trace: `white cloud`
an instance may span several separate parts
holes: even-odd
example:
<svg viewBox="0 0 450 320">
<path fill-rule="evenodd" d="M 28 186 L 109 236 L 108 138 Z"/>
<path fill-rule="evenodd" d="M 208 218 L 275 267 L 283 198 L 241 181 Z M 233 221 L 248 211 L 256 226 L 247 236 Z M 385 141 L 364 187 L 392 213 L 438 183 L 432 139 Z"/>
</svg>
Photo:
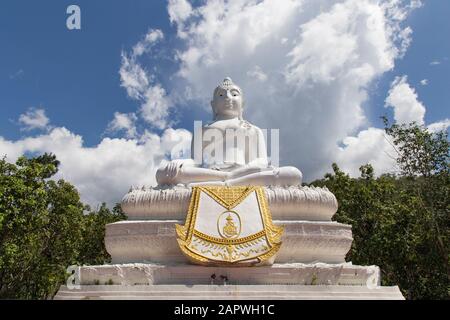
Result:
<svg viewBox="0 0 450 320">
<path fill-rule="evenodd" d="M 162 31 L 150 29 L 144 38 L 134 46 L 132 52 L 129 54 L 122 52 L 122 63 L 119 72 L 121 79 L 121 86 L 125 88 L 129 97 L 140 102 L 140 113 L 143 119 L 154 128 L 163 129 L 170 125 L 169 115 L 169 111 L 172 106 L 170 99 L 167 95 L 165 89 L 157 82 L 156 77 L 144 69 L 139 61 L 139 57 L 146 53 L 151 52 L 154 45 L 164 38 Z"/>
<path fill-rule="evenodd" d="M 440 131 L 447 130 L 450 126 L 450 119 L 447 118 L 447 119 L 434 123 L 431 124 L 427 126 L 428 131 L 429 131 L 433 133 Z"/>
<path fill-rule="evenodd" d="M 165 89 L 161 85 L 157 84 L 157 85 L 148 87 L 145 93 L 145 101 L 142 105 L 140 110 L 143 118 L 146 122 L 157 128 L 162 129 L 168 126 L 169 109 L 171 105 L 170 99 L 167 95 Z"/>
<path fill-rule="evenodd" d="M 266 81 L 268 77 L 267 76 L 260 67 L 256 65 L 256 66 L 253 67 L 253 69 L 249 70 L 247 73 L 248 76 L 262 82 Z"/>
<path fill-rule="evenodd" d="M 336 162 L 344 172 L 348 172 L 353 176 L 359 176 L 359 166 L 363 164 L 370 163 L 373 167 L 376 174 L 389 173 L 398 173 L 399 169 L 396 163 L 396 158 L 397 152 L 394 147 L 392 139 L 387 135 L 383 129 L 370 127 L 366 130 L 362 130 L 355 136 L 348 137 L 343 140 L 343 145 L 338 152 Z M 450 118 L 434 123 L 427 126 L 428 131 L 433 133 L 438 131 L 445 130 L 450 126 Z"/>
<path fill-rule="evenodd" d="M 147 132 L 139 141 L 135 139 L 118 139 L 104 138 L 98 145 L 91 147 L 84 147 L 82 137 L 71 132 L 65 128 L 53 128 L 49 133 L 16 141 L 8 141 L 0 136 L 0 155 L 7 154 L 7 161 L 15 161 L 17 157 L 26 152 L 38 153 L 53 152 L 61 162 L 59 172 L 55 178 L 62 178 L 74 184 L 80 193 L 83 201 L 94 206 L 104 201 L 111 205 L 120 201 L 131 185 L 138 186 L 156 184 L 155 177 L 156 170 L 161 160 L 166 158 L 173 150 L 186 156 L 189 152 L 190 146 L 190 133 L 182 129 L 166 129 L 161 136 Z"/>
<path fill-rule="evenodd" d="M 114 118 L 108 125 L 106 132 L 116 132 L 125 131 L 127 138 L 135 138 L 137 135 L 137 130 L 135 124 L 137 117 L 134 113 L 130 113 L 126 114 L 125 113 L 115 112 L 114 114 Z"/>
<path fill-rule="evenodd" d="M 10 75 L 9 78 L 12 80 L 14 80 L 22 78 L 24 74 L 24 70 L 23 69 L 19 69 L 18 71 Z"/>
<path fill-rule="evenodd" d="M 430 63 L 431 66 L 436 66 L 441 64 L 441 62 L 437 60 L 435 60 L 431 62 Z"/>
<path fill-rule="evenodd" d="M 189 11 L 189 18 L 172 19 L 177 28 L 182 45 L 177 54 L 180 64 L 175 91 L 184 92 L 188 86 L 191 98 L 208 110 L 213 88 L 225 76 L 229 76 L 243 88 L 247 103 L 244 117 L 262 128 L 280 128 L 281 165 L 295 165 L 303 171 L 306 181 L 320 177 L 329 170 L 330 164 L 342 151 L 337 144 L 350 136 L 358 136 L 358 131 L 369 126 L 363 107 L 368 97 L 368 87 L 384 73 L 393 69 L 396 60 L 404 54 L 410 42 L 412 30 L 403 24 L 410 11 L 419 6 L 419 1 L 379 0 L 249 1 L 238 0 L 229 2 L 217 1 L 207 2 Z M 265 81 L 255 81 L 255 65 L 263 71 Z M 378 156 L 374 147 L 366 158 Z M 355 161 L 351 162 L 357 168 L 362 164 Z M 194 101 L 185 101 L 187 105 Z"/>
<path fill-rule="evenodd" d="M 343 140 L 344 147 L 339 150 L 337 163 L 338 162 L 344 170 L 356 175 L 358 174 L 357 166 L 361 164 L 368 163 L 372 164 L 377 174 L 386 173 L 396 173 L 398 169 L 395 162 L 397 152 L 394 147 L 390 137 L 385 134 L 384 130 L 371 127 L 366 130 L 360 131 L 356 136 L 348 137 Z M 425 106 L 418 100 L 418 96 L 414 89 L 407 82 L 407 76 L 395 78 L 392 84 L 386 100 L 386 106 L 391 106 L 394 110 L 394 118 L 397 124 L 406 124 L 414 121 L 420 125 L 424 125 Z M 433 133 L 438 131 L 445 130 L 450 126 L 450 120 L 446 119 L 426 126 L 427 130 Z"/>
<path fill-rule="evenodd" d="M 148 78 L 147 74 L 141 66 L 141 65 L 136 63 L 134 57 L 129 57 L 124 53 L 122 53 L 122 64 L 120 68 L 119 72 L 121 79 L 121 86 L 125 88 L 129 97 L 133 99 L 138 100 L 142 99 L 144 94 L 148 87 L 150 82 Z"/>
<path fill-rule="evenodd" d="M 158 29 L 154 30 L 155 29 L 150 29 L 148 33 L 145 35 L 144 39 L 138 42 L 133 48 L 133 55 L 134 57 L 138 57 L 149 51 L 155 43 L 156 43 L 164 38 L 162 31 Z"/>
<path fill-rule="evenodd" d="M 420 84 L 423 86 L 427 86 L 429 82 L 428 79 L 424 79 L 420 81 Z"/>
<path fill-rule="evenodd" d="M 193 11 L 191 4 L 185 0 L 169 0 L 168 9 L 169 19 L 172 24 L 176 23 L 178 26 L 177 33 L 180 38 L 185 38 L 187 34 L 183 31 L 184 27 L 184 22 L 192 15 Z"/>
<path fill-rule="evenodd" d="M 424 117 L 426 110 L 424 105 L 418 100 L 418 96 L 414 89 L 407 83 L 407 76 L 400 77 L 397 77 L 393 82 L 387 98 L 386 99 L 386 107 L 392 107 L 394 110 L 394 117 L 397 123 L 403 124 L 404 123 L 408 123 L 414 121 L 420 124 L 424 124 Z"/>
<path fill-rule="evenodd" d="M 49 122 L 49 120 L 45 113 L 44 109 L 29 108 L 26 113 L 20 115 L 19 120 L 19 124 L 23 125 L 22 129 L 27 131 L 37 129 L 47 129 Z"/>
<path fill-rule="evenodd" d="M 338 153 L 336 162 L 344 172 L 346 172 L 353 176 L 359 176 L 359 166 L 369 163 L 373 166 L 376 174 L 389 173 L 397 173 L 396 160 L 396 153 L 394 148 L 392 142 L 383 129 L 375 128 L 372 127 L 365 130 L 360 131 L 356 137 L 346 137 L 343 141 L 344 147 L 341 147 Z"/>
</svg>

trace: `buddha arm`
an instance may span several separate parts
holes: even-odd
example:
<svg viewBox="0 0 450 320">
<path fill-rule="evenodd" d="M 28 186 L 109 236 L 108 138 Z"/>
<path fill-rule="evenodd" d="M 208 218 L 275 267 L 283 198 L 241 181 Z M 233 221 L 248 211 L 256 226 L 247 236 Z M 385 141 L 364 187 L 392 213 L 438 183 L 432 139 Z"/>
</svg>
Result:
<svg viewBox="0 0 450 320">
<path fill-rule="evenodd" d="M 210 181 L 225 181 L 229 177 L 229 173 L 205 168 L 196 167 L 193 159 L 182 159 L 180 160 L 173 160 L 161 166 L 156 173 L 156 179 L 159 185 L 165 185 L 186 184 L 195 182 Z"/>
</svg>

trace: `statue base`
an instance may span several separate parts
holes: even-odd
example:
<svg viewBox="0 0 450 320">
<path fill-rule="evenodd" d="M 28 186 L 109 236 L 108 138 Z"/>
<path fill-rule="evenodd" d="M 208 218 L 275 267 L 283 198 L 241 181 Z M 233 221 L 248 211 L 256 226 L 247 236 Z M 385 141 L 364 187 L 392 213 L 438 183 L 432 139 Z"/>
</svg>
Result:
<svg viewBox="0 0 450 320">
<path fill-rule="evenodd" d="M 404 299 L 398 287 L 380 287 L 380 269 L 376 266 L 357 266 L 345 261 L 346 254 L 350 249 L 353 240 L 351 226 L 330 221 L 337 209 L 337 200 L 326 188 L 294 187 L 265 187 L 264 191 L 272 214 L 274 226 L 284 227 L 281 247 L 274 259 L 272 265 L 235 267 L 226 265 L 208 266 L 190 264 L 178 245 L 176 226 L 184 224 L 192 192 L 191 188 L 177 187 L 166 189 L 155 189 L 133 190 L 124 197 L 122 208 L 130 220 L 106 225 L 105 246 L 111 255 L 112 265 L 75 267 L 78 287 L 70 288 L 62 286 L 54 299 L 118 299 L 181 300 L 232 299 L 236 300 L 319 299 L 386 299 L 393 300 Z"/>
</svg>

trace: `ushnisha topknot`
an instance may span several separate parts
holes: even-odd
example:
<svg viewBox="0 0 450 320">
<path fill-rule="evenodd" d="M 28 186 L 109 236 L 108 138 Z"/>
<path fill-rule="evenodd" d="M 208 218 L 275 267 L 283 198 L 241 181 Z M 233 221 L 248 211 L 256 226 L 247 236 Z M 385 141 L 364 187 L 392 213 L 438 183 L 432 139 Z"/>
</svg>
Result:
<svg viewBox="0 0 450 320">
<path fill-rule="evenodd" d="M 223 89 L 227 90 L 231 88 L 235 88 L 236 89 L 242 94 L 242 92 L 240 88 L 234 83 L 230 77 L 226 77 L 218 86 L 214 91 L 214 94 L 215 96 L 218 90 L 219 89 Z"/>
</svg>

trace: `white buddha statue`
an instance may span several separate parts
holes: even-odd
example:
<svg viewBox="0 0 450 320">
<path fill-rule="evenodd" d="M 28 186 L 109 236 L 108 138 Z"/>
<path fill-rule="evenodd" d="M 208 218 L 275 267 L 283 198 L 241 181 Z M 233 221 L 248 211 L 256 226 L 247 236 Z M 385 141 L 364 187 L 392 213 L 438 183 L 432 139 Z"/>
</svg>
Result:
<svg viewBox="0 0 450 320">
<path fill-rule="evenodd" d="M 261 129 L 244 120 L 242 116 L 244 103 L 242 90 L 229 78 L 225 78 L 223 82 L 215 89 L 211 103 L 214 116 L 212 123 L 202 127 L 201 150 L 201 163 L 194 161 L 197 150 L 193 138 L 192 147 L 192 159 L 173 160 L 165 164 L 157 170 L 156 178 L 159 185 L 174 185 L 181 184 L 189 186 L 202 185 L 243 186 L 247 185 L 264 186 L 291 186 L 300 185 L 302 181 L 302 174 L 296 167 L 283 167 L 277 168 L 268 165 L 267 152 L 264 136 Z M 238 143 L 228 143 L 230 139 L 229 133 L 233 133 L 231 140 Z M 239 142 L 240 137 L 246 138 Z"/>
</svg>

